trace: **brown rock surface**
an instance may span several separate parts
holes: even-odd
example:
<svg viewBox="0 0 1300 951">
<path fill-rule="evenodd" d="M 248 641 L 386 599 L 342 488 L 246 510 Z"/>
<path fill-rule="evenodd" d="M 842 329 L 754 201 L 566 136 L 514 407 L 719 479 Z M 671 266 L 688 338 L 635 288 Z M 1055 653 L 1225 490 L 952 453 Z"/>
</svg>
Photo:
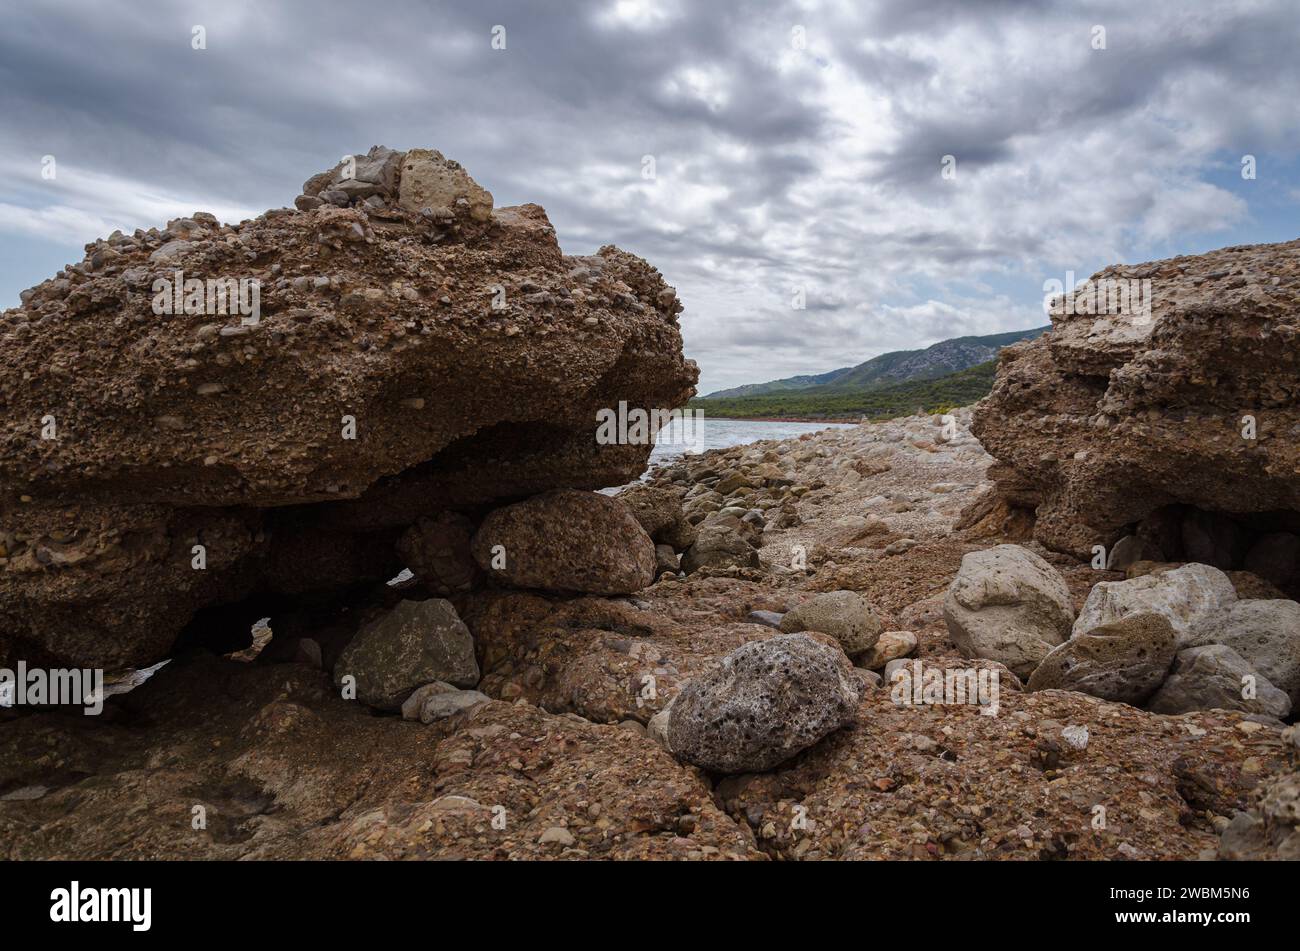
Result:
<svg viewBox="0 0 1300 951">
<path fill-rule="evenodd" d="M 1101 281 L 1150 280 L 1150 319 L 1131 304 L 1125 313 L 1069 313 L 1063 304 L 1055 308 L 1050 332 L 1002 351 L 994 390 L 976 411 L 973 431 L 998 461 L 990 472 L 1008 503 L 1036 511 L 1035 537 L 1051 549 L 1090 559 L 1093 546 L 1114 544 L 1131 526 L 1174 506 L 1176 518 L 1159 539 L 1166 560 L 1199 561 L 1225 569 L 1243 567 L 1253 541 L 1268 533 L 1294 530 L 1300 507 L 1300 442 L 1294 437 L 1300 422 L 1300 242 L 1226 248 L 1203 255 L 1106 268 L 1091 279 L 1093 288 Z M 1256 438 L 1243 438 L 1247 415 L 1254 420 Z M 1280 566 L 1279 577 L 1291 577 L 1292 565 Z"/>
<path fill-rule="evenodd" d="M 541 207 L 491 208 L 490 197 L 459 168 L 431 152 L 412 164 L 442 172 L 402 184 L 397 154 L 378 148 L 308 182 L 298 204 L 231 226 L 204 214 L 90 244 L 86 259 L 25 293 L 0 319 L 0 629 L 0 656 L 111 666 L 155 661 L 199 610 L 259 598 L 271 602 L 392 576 L 400 566 L 391 546 L 418 518 L 563 487 L 595 488 L 626 483 L 641 474 L 650 446 L 595 444 L 596 411 L 626 400 L 631 407 L 669 408 L 690 397 L 697 370 L 682 358 L 676 296 L 647 262 L 609 246 L 588 257 L 565 256 Z M 156 281 L 176 279 L 179 270 L 187 281 L 257 281 L 261 308 L 256 322 L 226 302 L 198 294 L 191 313 L 155 313 Z M 466 201 L 431 209 L 410 197 L 461 191 Z M 206 568 L 192 568 L 196 544 L 206 548 Z"/>
</svg>

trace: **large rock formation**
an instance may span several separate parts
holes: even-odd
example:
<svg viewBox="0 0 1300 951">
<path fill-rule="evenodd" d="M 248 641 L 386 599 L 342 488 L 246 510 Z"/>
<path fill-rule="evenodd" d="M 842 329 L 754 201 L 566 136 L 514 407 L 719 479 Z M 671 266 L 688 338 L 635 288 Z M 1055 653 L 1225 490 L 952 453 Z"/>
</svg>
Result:
<svg viewBox="0 0 1300 951">
<path fill-rule="evenodd" d="M 1050 333 L 1002 351 L 994 390 L 976 411 L 973 430 L 998 462 L 989 472 L 1010 505 L 1036 511 L 1035 536 L 1047 547 L 1090 559 L 1097 544 L 1109 547 L 1134 531 L 1160 550 L 1165 561 L 1197 561 L 1225 569 L 1267 565 L 1277 583 L 1300 581 L 1300 477 L 1300 240 L 1281 244 L 1231 247 L 1207 254 L 1105 269 L 1056 303 Z"/>
<path fill-rule="evenodd" d="M 587 258 L 563 255 L 544 210 L 535 205 L 492 209 L 491 197 L 455 163 L 425 149 L 402 153 L 377 147 L 309 180 L 295 204 L 232 226 L 204 214 L 88 244 L 86 259 L 20 295 L 23 303 L 0 318 L 0 656 L 110 667 L 156 661 L 187 626 L 232 629 L 301 600 L 384 580 L 402 568 L 394 544 L 411 525 L 449 509 L 468 511 L 558 487 L 595 488 L 629 482 L 644 469 L 650 445 L 597 445 L 596 410 L 615 407 L 670 408 L 690 397 L 697 372 L 682 356 L 676 294 L 647 262 L 608 245 Z"/>
</svg>

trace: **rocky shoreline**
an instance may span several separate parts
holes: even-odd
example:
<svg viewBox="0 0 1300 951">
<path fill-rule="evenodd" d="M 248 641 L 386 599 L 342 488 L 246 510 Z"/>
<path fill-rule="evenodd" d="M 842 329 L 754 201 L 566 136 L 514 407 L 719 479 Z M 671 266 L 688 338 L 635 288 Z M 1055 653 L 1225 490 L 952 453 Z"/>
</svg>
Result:
<svg viewBox="0 0 1300 951">
<path fill-rule="evenodd" d="M 369 651 L 354 638 L 329 673 L 329 638 L 283 639 L 249 663 L 198 653 L 174 660 L 143 687 L 113 700 L 100 722 L 54 713 L 16 717 L 3 725 L 1 821 L 5 858 L 108 857 L 673 858 L 1178 858 L 1270 854 L 1285 842 L 1287 802 L 1294 803 L 1295 731 L 1265 713 L 1218 709 L 1163 715 L 1054 684 L 1038 690 L 997 661 L 968 658 L 953 644 L 946 602 L 967 557 L 993 548 L 985 526 L 957 530 L 964 511 L 990 491 L 989 457 L 968 431 L 969 411 L 947 419 L 918 417 L 705 453 L 659 471 L 615 505 L 635 514 L 646 546 L 659 539 L 658 579 L 630 595 L 567 594 L 500 586 L 455 593 L 455 544 L 393 599 L 429 609 L 416 650 Z M 974 703 L 901 703 L 880 674 L 918 663 L 937 670 L 982 667 L 1000 674 L 996 716 Z M 1050 573 L 1062 616 L 1084 609 L 1099 579 L 1122 584 L 1123 572 L 1098 570 L 1030 543 L 1013 549 Z M 437 687 L 343 700 L 336 684 L 351 669 L 362 684 L 369 664 L 387 675 L 404 665 Z M 610 553 L 611 574 L 639 586 L 642 563 Z M 733 736 L 710 727 L 721 709 L 752 716 Z M 1238 598 L 1256 597 L 1264 583 L 1239 573 L 1232 580 Z M 684 577 L 668 565 L 667 547 L 699 562 Z M 195 805 L 205 807 L 206 829 L 190 829 Z M 523 519 L 496 538 L 546 524 Z M 371 633 L 402 628 L 390 612 Z M 590 579 L 595 560 L 564 577 Z"/>
<path fill-rule="evenodd" d="M 295 205 L 231 227 L 202 215 L 88 246 L 87 259 L 34 289 L 3 317 L 5 402 L 16 409 L 0 430 L 0 651 L 4 659 L 105 667 L 168 663 L 135 689 L 107 698 L 100 716 L 38 708 L 0 712 L 0 857 L 47 858 L 1086 859 L 1299 858 L 1300 544 L 1290 426 L 1297 372 L 1274 345 L 1295 339 L 1295 244 L 1147 265 L 1179 286 L 1158 296 L 1151 328 L 1136 338 L 1122 321 L 1058 314 L 1048 335 L 1004 350 L 994 394 L 977 406 L 680 456 L 612 496 L 591 491 L 637 478 L 651 446 L 593 439 L 600 409 L 683 405 L 697 373 L 682 355 L 676 294 L 646 262 L 610 246 L 587 258 L 564 257 L 540 207 L 499 208 L 459 165 L 434 152 L 376 149 L 308 180 Z M 179 264 L 209 274 L 238 263 L 267 283 L 261 322 L 152 320 L 140 289 Z M 1268 438 L 1238 446 L 1187 408 L 1203 398 L 1226 413 L 1251 415 Z M 1224 347 L 1206 347 L 1206 306 L 1227 315 Z M 1216 464 L 1241 481 L 1236 495 L 1210 476 Z M 44 412 L 64 436 L 33 439 Z"/>
</svg>

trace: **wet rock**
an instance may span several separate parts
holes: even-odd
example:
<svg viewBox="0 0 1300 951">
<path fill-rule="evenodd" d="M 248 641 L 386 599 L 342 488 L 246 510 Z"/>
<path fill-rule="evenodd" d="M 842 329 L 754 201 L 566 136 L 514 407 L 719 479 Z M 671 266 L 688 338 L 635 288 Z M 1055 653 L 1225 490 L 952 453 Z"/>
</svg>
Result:
<svg viewBox="0 0 1300 951">
<path fill-rule="evenodd" d="M 428 724 L 472 708 L 481 703 L 490 702 L 490 698 L 476 690 L 462 690 L 451 684 L 439 681 L 422 686 L 412 693 L 401 705 L 402 718 Z"/>
<path fill-rule="evenodd" d="M 883 626 L 871 603 L 856 591 L 840 590 L 817 595 L 789 611 L 781 620 L 780 629 L 784 632 L 814 631 L 830 635 L 836 639 L 846 654 L 852 656 L 871 649 L 881 634 Z"/>
<path fill-rule="evenodd" d="M 379 709 L 398 710 L 417 687 L 441 680 L 458 687 L 473 687 L 480 677 L 471 635 L 450 603 L 442 598 L 424 601 L 404 601 L 382 616 L 364 626 L 343 651 L 334 667 L 334 683 L 343 688 L 347 676 L 355 677 L 356 699 Z"/>
<path fill-rule="evenodd" d="M 1069 592 L 1062 578 L 1044 559 L 1017 545 L 1002 545 L 965 555 L 944 600 L 944 616 L 951 639 L 964 656 L 986 658 L 1003 663 L 1019 677 L 1028 677 L 1050 650 L 1067 637 L 1074 617 Z"/>
<path fill-rule="evenodd" d="M 404 533 L 397 543 L 397 552 L 404 565 L 433 592 L 443 595 L 469 590 L 477 577 L 478 570 L 470 549 L 475 526 L 468 518 L 455 512 L 446 511 L 430 518 L 421 518 Z"/>
<path fill-rule="evenodd" d="M 623 502 L 599 493 L 570 490 L 557 490 L 489 513 L 473 538 L 471 549 L 478 564 L 493 579 L 513 586 L 557 591 L 612 595 L 633 593 L 653 583 L 655 572 L 655 550 L 652 542 Z"/>
<path fill-rule="evenodd" d="M 764 641 L 747 643 L 721 659 L 714 667 L 690 681 L 674 700 L 666 734 L 673 754 L 697 766 L 720 773 L 760 772 L 774 767 L 817 742 L 827 734 L 854 721 L 863 687 L 842 652 L 803 633 L 779 634 Z"/>
<path fill-rule="evenodd" d="M 1177 653 L 1174 631 L 1167 618 L 1158 613 L 1130 615 L 1072 636 L 1049 652 L 1027 681 L 1029 691 L 1049 689 L 1075 690 L 1108 700 L 1117 701 L 1137 706 L 1146 701 L 1164 681 Z"/>
<path fill-rule="evenodd" d="M 1192 640 L 1192 646 L 1222 644 L 1232 648 L 1252 667 L 1290 696 L 1293 706 L 1300 705 L 1300 603 L 1288 600 L 1238 600 L 1209 622 Z"/>
<path fill-rule="evenodd" d="M 1148 704 L 1148 709 L 1156 713 L 1179 714 L 1194 710 L 1213 709 L 1235 710 L 1282 719 L 1290 712 L 1291 704 L 1288 696 L 1255 670 L 1233 648 L 1217 644 L 1184 649 L 1177 654 L 1172 671 Z M 1242 695 L 1253 690 L 1254 696 Z"/>
<path fill-rule="evenodd" d="M 1173 627 L 1179 648 L 1188 646 L 1216 615 L 1236 601 L 1236 594 L 1230 579 L 1221 571 L 1208 565 L 1190 564 L 1173 570 L 1156 573 L 1120 582 L 1100 582 L 1092 588 L 1074 625 L 1075 632 L 1085 632 L 1135 613 L 1158 613 L 1164 615 Z"/>
</svg>

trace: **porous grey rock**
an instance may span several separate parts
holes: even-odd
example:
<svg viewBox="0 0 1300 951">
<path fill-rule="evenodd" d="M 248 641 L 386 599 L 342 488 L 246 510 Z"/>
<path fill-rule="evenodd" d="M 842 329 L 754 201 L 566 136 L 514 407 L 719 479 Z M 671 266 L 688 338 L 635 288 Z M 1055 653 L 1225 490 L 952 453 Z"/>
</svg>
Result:
<svg viewBox="0 0 1300 951">
<path fill-rule="evenodd" d="M 1178 714 L 1200 709 L 1224 709 L 1264 715 L 1280 719 L 1288 715 L 1292 706 L 1289 697 L 1256 671 L 1233 649 L 1224 645 L 1215 644 L 1184 649 L 1177 654 L 1172 671 L 1148 704 L 1148 709 L 1155 713 Z M 1254 678 L 1254 698 L 1242 697 L 1248 682 L 1248 678 Z"/>
<path fill-rule="evenodd" d="M 425 685 L 414 691 L 401 707 L 403 718 L 427 724 L 443 719 L 482 703 L 489 702 L 491 698 L 476 690 L 462 690 L 451 684 L 439 681 Z"/>
<path fill-rule="evenodd" d="M 851 656 L 872 649 L 881 633 L 883 626 L 870 601 L 858 592 L 847 590 L 840 590 L 817 595 L 787 612 L 780 622 L 780 630 L 784 632 L 814 631 L 830 635 L 838 641 L 846 654 Z"/>
<path fill-rule="evenodd" d="M 1237 600 L 1231 580 L 1219 569 L 1204 564 L 1188 564 L 1176 569 L 1150 574 L 1124 581 L 1100 582 L 1092 588 L 1074 624 L 1074 632 L 1085 632 L 1135 613 L 1160 613 L 1171 622 L 1179 649 L 1187 647 L 1214 617 Z"/>
<path fill-rule="evenodd" d="M 863 686 L 842 651 L 805 633 L 789 633 L 742 645 L 690 681 L 674 699 L 667 729 L 669 747 L 675 756 L 702 768 L 721 773 L 757 772 L 770 769 L 819 741 L 827 734 L 855 720 Z"/>
<path fill-rule="evenodd" d="M 1193 640 L 1193 645 L 1222 644 L 1233 648 L 1247 663 L 1290 697 L 1293 707 L 1300 703 L 1300 603 L 1289 600 L 1273 599 L 1269 600 L 1238 600 L 1211 620 Z"/>
<path fill-rule="evenodd" d="M 490 512 L 475 535 L 471 547 L 475 560 L 492 578 L 517 587 L 608 595 L 631 594 L 651 584 L 655 576 L 655 546 L 626 505 L 612 497 L 593 492 L 570 490 L 557 490 Z"/>
<path fill-rule="evenodd" d="M 1058 573 L 1039 556 L 1021 546 L 1006 544 L 964 555 L 959 571 L 945 597 L 943 611 L 951 639 L 964 656 L 992 659 L 1004 664 L 1019 677 L 1028 677 L 1052 648 L 1066 639 L 1074 617 L 1068 588 Z"/>
<path fill-rule="evenodd" d="M 480 677 L 471 634 L 450 603 L 442 598 L 422 601 L 404 601 L 363 627 L 342 651 L 334 669 L 334 684 L 343 687 L 347 676 L 355 677 L 357 700 L 379 709 L 397 710 L 417 687 L 437 681 L 443 681 L 458 687 L 473 687 Z"/>
<path fill-rule="evenodd" d="M 1049 652 L 1030 678 L 1027 685 L 1029 690 L 1059 689 L 1072 690 L 1136 706 L 1149 699 L 1166 677 L 1177 653 L 1173 628 L 1165 616 L 1154 613 L 1129 615 L 1072 637 Z"/>
</svg>

